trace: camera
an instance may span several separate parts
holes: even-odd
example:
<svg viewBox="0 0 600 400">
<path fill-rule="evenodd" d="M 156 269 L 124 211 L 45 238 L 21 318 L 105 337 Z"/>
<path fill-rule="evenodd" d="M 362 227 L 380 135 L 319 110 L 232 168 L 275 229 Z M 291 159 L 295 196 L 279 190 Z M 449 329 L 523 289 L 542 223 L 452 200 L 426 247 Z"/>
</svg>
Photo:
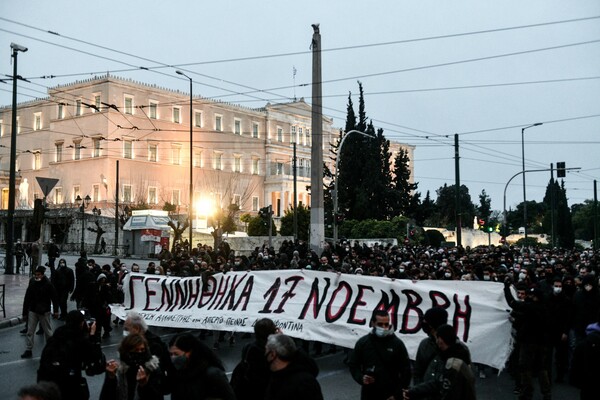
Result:
<svg viewBox="0 0 600 400">
<path fill-rule="evenodd" d="M 96 319 L 94 318 L 89 318 L 85 319 L 85 321 L 88 327 L 91 327 L 96 321 Z"/>
</svg>

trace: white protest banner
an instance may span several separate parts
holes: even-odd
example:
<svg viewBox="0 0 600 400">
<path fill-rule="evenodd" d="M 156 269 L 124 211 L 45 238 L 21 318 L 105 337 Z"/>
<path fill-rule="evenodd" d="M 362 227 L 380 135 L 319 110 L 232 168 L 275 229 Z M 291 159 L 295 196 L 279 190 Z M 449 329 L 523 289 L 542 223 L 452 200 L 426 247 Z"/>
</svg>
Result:
<svg viewBox="0 0 600 400">
<path fill-rule="evenodd" d="M 200 277 L 179 278 L 156 275 L 129 274 L 124 281 L 125 304 L 111 306 L 113 314 L 124 319 L 128 310 L 135 310 L 143 316 L 149 325 L 177 328 L 252 332 L 255 321 L 261 318 L 270 318 L 288 335 L 302 339 L 324 342 L 352 348 L 359 337 L 370 332 L 369 322 L 374 309 L 385 309 L 390 314 L 396 333 L 404 342 L 413 360 L 419 343 L 425 336 L 421 328 L 421 322 L 424 312 L 433 306 L 441 306 L 447 309 L 450 323 L 457 329 L 458 337 L 469 346 L 474 362 L 502 369 L 510 353 L 510 324 L 502 284 L 490 282 L 456 281 L 415 281 L 304 270 L 275 270 L 277 271 L 234 272 L 210 276 L 205 283 Z"/>
</svg>

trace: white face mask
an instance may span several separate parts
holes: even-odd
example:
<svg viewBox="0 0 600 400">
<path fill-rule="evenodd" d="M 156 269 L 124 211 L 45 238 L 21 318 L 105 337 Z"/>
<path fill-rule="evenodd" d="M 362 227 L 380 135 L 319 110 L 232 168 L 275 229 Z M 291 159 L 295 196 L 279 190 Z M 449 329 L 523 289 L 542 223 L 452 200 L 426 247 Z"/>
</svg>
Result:
<svg viewBox="0 0 600 400">
<path fill-rule="evenodd" d="M 123 330 L 123 336 L 125 337 L 129 335 L 131 333 L 127 330 Z"/>
<path fill-rule="evenodd" d="M 562 291 L 562 287 L 553 287 L 553 292 L 556 294 L 560 294 Z"/>
<path fill-rule="evenodd" d="M 591 285 L 586 285 L 585 284 L 584 289 L 589 292 L 593 289 L 593 286 Z"/>
<path fill-rule="evenodd" d="M 374 330 L 375 335 L 379 337 L 385 337 L 390 335 L 394 333 L 393 332 L 391 329 L 387 329 L 379 327 L 375 327 Z"/>
<path fill-rule="evenodd" d="M 400 273 L 404 273 L 405 271 L 405 269 L 404 268 L 400 268 L 399 271 Z"/>
<path fill-rule="evenodd" d="M 451 273 L 447 272 L 444 274 L 445 278 L 450 278 L 451 277 Z"/>
<path fill-rule="evenodd" d="M 525 279 L 527 275 L 524 273 L 520 273 L 519 276 L 519 280 L 523 280 Z"/>
<path fill-rule="evenodd" d="M 492 280 L 490 279 L 492 278 L 488 275 L 484 275 L 483 278 L 483 280 L 488 281 Z"/>
</svg>

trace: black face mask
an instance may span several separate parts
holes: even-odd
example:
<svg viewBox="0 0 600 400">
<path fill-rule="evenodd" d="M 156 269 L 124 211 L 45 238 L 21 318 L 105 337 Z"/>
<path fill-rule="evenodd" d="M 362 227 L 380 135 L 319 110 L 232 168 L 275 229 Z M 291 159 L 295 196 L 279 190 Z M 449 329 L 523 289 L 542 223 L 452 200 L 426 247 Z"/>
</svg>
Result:
<svg viewBox="0 0 600 400">
<path fill-rule="evenodd" d="M 134 367 L 137 366 L 143 365 L 149 360 L 150 356 L 147 352 L 129 352 L 123 357 L 123 361 L 130 366 Z"/>
</svg>

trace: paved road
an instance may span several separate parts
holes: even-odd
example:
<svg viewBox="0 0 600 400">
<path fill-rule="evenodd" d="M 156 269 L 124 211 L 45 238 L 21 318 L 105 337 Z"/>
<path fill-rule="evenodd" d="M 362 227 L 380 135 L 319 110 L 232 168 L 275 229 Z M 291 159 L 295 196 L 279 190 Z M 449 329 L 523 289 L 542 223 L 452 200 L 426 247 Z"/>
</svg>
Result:
<svg viewBox="0 0 600 400">
<path fill-rule="evenodd" d="M 25 360 L 20 359 L 20 354 L 25 350 L 25 338 L 18 333 L 23 326 L 16 317 L 20 315 L 22 300 L 28 281 L 28 275 L 5 275 L 0 270 L 0 283 L 6 283 L 6 318 L 0 318 L 0 340 L 0 387 L 4 389 L 0 393 L 0 399 L 15 399 L 18 388 L 35 382 L 39 358 L 44 341 L 43 337 L 37 336 L 33 359 Z M 341 350 L 336 353 L 316 358 L 320 369 L 319 379 L 326 400 L 358 400 L 360 396 L 360 388 L 352 379 L 346 367 L 343 363 L 344 355 Z M 477 378 L 476 388 L 479 400 L 511 400 L 517 398 L 512 392 L 513 384 L 508 374 L 493 375 L 489 370 L 486 379 Z M 222 345 L 218 351 L 229 374 L 239 359 L 242 347 L 250 339 L 244 339 L 238 334 L 237 342 L 234 346 Z M 110 339 L 103 341 L 103 350 L 108 358 L 116 358 L 118 345 L 122 336 L 122 328 L 116 326 Z M 556 384 L 553 388 L 553 398 L 559 400 L 575 400 L 579 398 L 578 391 L 566 384 Z M 103 376 L 96 376 L 88 379 L 93 399 L 97 400 L 103 380 Z M 152 328 L 167 341 L 177 331 L 163 328 Z M 137 260 L 127 259 L 123 261 L 128 265 L 136 261 L 144 270 L 149 260 Z M 112 257 L 96 257 L 98 264 L 111 263 Z M 77 256 L 65 256 L 69 266 L 73 266 Z M 209 344 L 212 344 L 212 338 L 208 338 Z M 539 391 L 535 394 L 539 398 Z M 69 307 L 74 305 L 70 302 Z"/>
</svg>

